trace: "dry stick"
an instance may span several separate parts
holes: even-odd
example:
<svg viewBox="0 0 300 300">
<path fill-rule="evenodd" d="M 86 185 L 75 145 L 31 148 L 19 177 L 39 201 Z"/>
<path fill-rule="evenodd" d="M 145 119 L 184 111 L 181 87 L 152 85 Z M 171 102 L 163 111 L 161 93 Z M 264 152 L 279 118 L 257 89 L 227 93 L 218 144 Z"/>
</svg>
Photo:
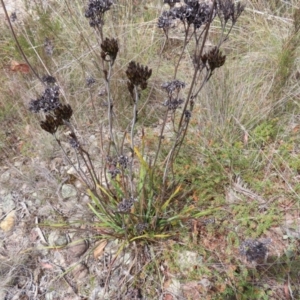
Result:
<svg viewBox="0 0 300 300">
<path fill-rule="evenodd" d="M 60 141 L 54 134 L 54 137 L 56 141 L 62 150 L 68 162 L 74 169 L 80 177 L 82 180 L 86 185 L 87 186 L 89 186 L 88 179 L 83 171 L 80 166 L 78 158 L 77 157 L 78 164 L 78 168 L 76 168 L 74 164 L 70 159 L 65 151 L 65 150 L 62 146 Z"/>
<path fill-rule="evenodd" d="M 93 97 L 90 86 L 89 89 L 89 93 L 92 105 L 95 116 L 95 118 L 97 118 L 97 114 L 94 102 Z"/>
<path fill-rule="evenodd" d="M 90 157 L 89 153 L 80 146 L 79 148 L 79 152 L 86 165 L 91 176 L 94 184 L 94 188 L 98 185 L 96 184 L 100 184 L 99 180 L 95 171 L 94 166 L 90 158 Z M 64 121 L 65 125 L 70 129 L 73 134 L 73 135 L 77 136 L 76 135 L 72 126 L 70 122 Z M 81 153 L 84 153 L 87 157 L 89 164 L 87 162 L 83 154 Z M 78 162 L 80 161 L 77 158 Z"/>
<path fill-rule="evenodd" d="M 66 153 L 59 140 L 55 137 L 55 138 L 59 145 L 66 157 L 68 161 L 73 167 L 79 175 L 86 185 L 88 187 L 90 187 L 90 185 L 88 182 L 88 178 L 87 178 L 85 173 L 81 170 L 78 157 L 76 152 L 76 156 L 78 163 L 79 168 L 77 169 L 70 159 L 69 158 Z M 109 216 L 112 221 L 114 221 L 114 216 L 105 208 L 100 199 L 96 191 L 96 189 L 91 189 L 91 191 L 96 198 L 97 196 L 97 200 L 98 199 L 103 211 Z M 86 182 L 83 178 L 82 173 L 86 179 Z M 80 173 L 79 171 L 80 169 Z"/>
<path fill-rule="evenodd" d="M 193 97 L 195 98 L 197 97 L 199 93 L 202 89 L 206 83 L 207 83 L 211 76 L 212 75 L 212 71 L 209 69 L 208 69 L 205 77 L 203 81 L 198 90 L 194 93 Z"/>
<path fill-rule="evenodd" d="M 93 189 L 95 189 L 97 185 L 97 181 L 95 177 L 95 175 L 92 171 L 92 170 L 83 154 L 83 153 L 86 154 L 88 153 L 80 147 L 79 148 L 79 153 L 84 162 L 84 163 L 87 168 L 89 174 L 90 174 L 93 186 Z"/>
<path fill-rule="evenodd" d="M 14 39 L 16 43 L 17 47 L 25 61 L 30 68 L 34 74 L 40 81 L 44 86 L 46 85 L 42 80 L 35 70 L 32 66 L 30 62 L 28 60 L 17 38 L 11 22 L 10 19 L 10 18 L 7 12 L 6 7 L 3 0 L 1 0 L 1 3 L 5 13 L 5 15 L 9 24 L 10 29 L 12 33 Z"/>
<path fill-rule="evenodd" d="M 228 31 L 226 35 L 225 36 L 224 38 L 225 27 L 226 29 L 226 25 L 225 23 L 222 27 L 222 34 L 220 38 L 219 42 L 217 46 L 217 48 L 221 48 L 220 47 L 223 43 L 224 42 L 226 41 L 233 28 L 233 27 L 235 24 L 235 22 L 232 22 L 231 26 Z"/>
<path fill-rule="evenodd" d="M 95 169 L 89 154 L 87 151 L 82 148 L 81 150 L 84 152 L 87 157 L 92 171 L 92 175 L 93 175 L 95 179 L 94 179 L 96 184 L 100 185 L 100 182 L 95 170 Z"/>
</svg>

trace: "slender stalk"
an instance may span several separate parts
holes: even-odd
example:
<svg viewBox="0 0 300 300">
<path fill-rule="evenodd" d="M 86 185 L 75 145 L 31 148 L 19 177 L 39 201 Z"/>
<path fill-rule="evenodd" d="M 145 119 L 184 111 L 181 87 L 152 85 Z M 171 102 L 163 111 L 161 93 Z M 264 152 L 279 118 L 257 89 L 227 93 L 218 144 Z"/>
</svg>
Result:
<svg viewBox="0 0 300 300">
<path fill-rule="evenodd" d="M 133 114 L 131 127 L 130 138 L 132 155 L 132 159 L 130 163 L 129 173 L 130 179 L 130 185 L 131 195 L 133 195 L 133 169 L 134 153 L 135 149 L 134 151 L 135 144 L 134 146 L 134 130 L 137 119 L 137 110 L 139 97 L 138 88 L 135 84 L 134 89 L 134 101 Z"/>
<path fill-rule="evenodd" d="M 109 129 L 110 139 L 112 142 L 114 146 L 116 153 L 119 154 L 118 151 L 118 149 L 115 137 L 113 133 L 113 105 L 111 95 L 110 82 L 112 67 L 112 63 L 110 62 L 108 63 L 109 67 L 107 73 L 106 75 L 105 73 L 105 82 L 107 95 L 108 107 L 108 115 Z"/>
<path fill-rule="evenodd" d="M 185 51 L 186 47 L 188 43 L 187 41 L 188 37 L 188 34 L 190 26 L 188 23 L 187 27 L 185 22 L 183 22 L 185 30 L 185 37 L 183 45 L 183 49 L 182 50 L 176 66 L 175 65 L 174 79 L 176 79 L 178 68 L 181 60 Z"/>
<path fill-rule="evenodd" d="M 164 169 L 163 180 L 163 188 L 165 188 L 165 185 L 168 173 L 169 168 L 169 164 L 173 159 L 173 155 L 178 143 L 180 135 L 181 135 L 183 129 L 183 125 L 182 127 L 180 127 L 176 137 L 176 139 L 172 147 L 167 156 L 166 160 L 166 164 Z M 164 195 L 164 192 L 161 194 Z"/>
<path fill-rule="evenodd" d="M 42 80 L 31 64 L 27 58 L 27 57 L 24 52 L 18 40 L 14 30 L 12 24 L 10 20 L 10 18 L 6 9 L 6 7 L 3 0 L 1 0 L 1 3 L 7 20 L 11 31 L 14 39 L 16 43 L 17 47 L 20 52 L 20 53 L 36 77 L 43 85 L 46 85 Z"/>
<path fill-rule="evenodd" d="M 165 114 L 162 126 L 160 133 L 158 145 L 156 152 L 155 158 L 153 163 L 153 167 L 155 167 L 156 161 L 157 161 L 161 146 L 163 137 L 163 134 L 167 120 L 168 114 L 168 108 L 165 113 Z"/>
<path fill-rule="evenodd" d="M 178 130 L 181 126 L 183 121 L 184 115 L 191 97 L 194 87 L 198 71 L 199 71 L 199 65 L 197 62 L 197 66 L 194 72 L 193 78 L 191 84 L 187 98 L 185 102 L 180 120 L 178 127 Z M 207 40 L 211 22 L 213 15 L 213 8 L 211 11 L 209 20 L 207 24 L 206 23 L 206 28 L 204 37 L 202 43 L 199 53 L 197 55 L 197 59 L 200 59 L 204 49 L 205 43 Z M 213 7 L 215 6 L 215 1 L 217 0 L 214 0 L 212 8 Z M 197 49 L 195 51 L 197 54 Z"/>
<path fill-rule="evenodd" d="M 212 6 L 210 14 L 209 19 L 203 32 L 205 32 L 200 50 L 198 49 L 199 43 L 199 39 L 196 39 L 196 46 L 195 53 L 196 65 L 193 76 L 189 91 L 184 105 L 179 123 L 175 141 L 171 149 L 168 154 L 166 164 L 164 169 L 162 197 L 164 196 L 166 187 L 166 181 L 170 166 L 174 160 L 175 155 L 175 150 L 177 146 L 182 144 L 182 140 L 185 136 L 187 131 L 187 127 L 183 126 L 183 122 L 186 117 L 185 116 L 188 104 L 191 103 L 191 97 L 195 86 L 196 80 L 198 74 L 201 70 L 199 61 L 203 53 L 205 44 L 207 40 L 211 22 L 213 18 L 213 9 L 215 6 L 216 0 L 214 0 Z M 189 125 L 189 121 L 186 125 L 187 126 Z M 201 36 L 203 33 L 201 31 Z M 181 133 L 183 135 L 181 138 Z"/>
<path fill-rule="evenodd" d="M 82 148 L 80 146 L 79 150 L 79 153 L 84 162 L 84 163 L 87 168 L 89 174 L 90 174 L 93 184 L 93 189 L 95 189 L 97 185 L 97 181 L 92 171 L 91 167 L 88 163 L 86 159 L 83 154 L 84 153 L 86 154 Z"/>
<path fill-rule="evenodd" d="M 131 127 L 131 135 L 130 133 L 131 141 L 131 147 L 134 152 L 134 128 L 136 123 L 137 117 L 137 109 L 139 97 L 138 93 L 138 89 L 137 86 L 134 86 L 134 94 L 135 98 L 134 100 L 133 115 Z"/>
</svg>

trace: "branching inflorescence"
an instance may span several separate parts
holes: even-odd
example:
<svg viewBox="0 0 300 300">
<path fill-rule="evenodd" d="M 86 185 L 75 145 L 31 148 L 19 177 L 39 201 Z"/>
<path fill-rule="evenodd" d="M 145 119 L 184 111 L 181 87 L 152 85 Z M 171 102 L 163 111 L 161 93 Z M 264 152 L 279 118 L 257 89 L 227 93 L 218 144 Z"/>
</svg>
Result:
<svg viewBox="0 0 300 300">
<path fill-rule="evenodd" d="M 180 6 L 176 7 L 173 2 L 165 2 L 170 4 L 170 10 L 164 11 L 158 21 L 158 27 L 163 29 L 168 41 L 168 31 L 175 25 L 175 20 L 179 20 L 183 25 L 185 34 L 182 51 L 175 68 L 174 80 L 172 84 L 168 82 L 162 86 L 168 93 L 169 98 L 163 103 L 169 110 L 174 111 L 182 104 L 183 108 L 176 132 L 176 138 L 174 144 L 167 157 L 164 175 L 164 183 L 166 180 L 168 171 L 171 167 L 177 155 L 185 137 L 196 98 L 204 86 L 212 76 L 215 69 L 222 67 L 227 57 L 221 53 L 220 47 L 227 39 L 229 34 L 245 7 L 242 3 L 231 0 L 214 0 L 210 1 L 188 0 L 184 0 L 184 4 Z M 178 87 L 177 72 L 184 53 L 188 44 L 191 44 L 194 37 L 194 48 L 192 51 L 194 73 L 189 88 L 187 96 L 184 100 L 178 97 L 178 91 L 174 97 L 173 92 L 185 86 Z M 206 47 L 209 36 L 210 26 L 217 15 L 221 22 L 221 33 L 217 45 L 212 47 Z"/>
<path fill-rule="evenodd" d="M 30 112 L 41 113 L 43 119 L 40 123 L 41 128 L 54 136 L 66 156 L 68 161 L 74 168 L 87 189 L 88 194 L 94 203 L 90 206 L 102 225 L 108 227 L 110 232 L 115 233 L 118 238 L 122 237 L 128 241 L 136 240 L 136 235 L 143 234 L 143 238 L 147 236 L 147 230 L 154 230 L 154 234 L 148 234 L 151 240 L 156 233 L 161 239 L 163 230 L 181 222 L 190 213 L 187 207 L 175 217 L 168 216 L 171 202 L 179 192 L 180 188 L 174 189 L 174 183 L 168 175 L 178 154 L 187 132 L 196 98 L 204 85 L 211 77 L 216 69 L 224 65 L 227 56 L 222 54 L 220 47 L 227 39 L 229 33 L 243 10 L 245 6 L 230 0 L 215 0 L 211 1 L 185 0 L 183 5 L 179 6 L 174 5 L 180 0 L 163 0 L 170 5 L 171 9 L 162 13 L 158 20 L 158 27 L 164 30 L 168 41 L 168 31 L 175 26 L 176 20 L 183 24 L 185 36 L 183 43 L 182 52 L 174 69 L 174 77 L 161 85 L 165 93 L 165 98 L 158 101 L 163 105 L 164 115 L 154 159 L 144 159 L 144 132 L 142 128 L 142 141 L 137 138 L 138 105 L 142 95 L 142 91 L 146 90 L 152 73 L 152 69 L 135 61 L 130 61 L 126 70 L 128 95 L 133 101 L 132 117 L 125 128 L 122 140 L 114 127 L 115 121 L 114 100 L 115 94 L 111 86 L 111 81 L 120 46 L 116 38 L 104 37 L 103 27 L 104 21 L 104 14 L 112 7 L 112 0 L 89 0 L 85 15 L 89 20 L 89 25 L 95 29 L 99 46 L 96 54 L 98 66 L 101 71 L 107 97 L 107 117 L 104 121 L 107 125 L 108 138 L 106 151 L 102 146 L 102 164 L 104 176 L 98 174 L 88 152 L 84 150 L 70 120 L 73 113 L 71 106 L 60 102 L 60 89 L 54 77 L 48 75 L 40 79 L 46 88 L 41 96 L 29 103 Z M 178 68 L 189 43 L 192 52 L 193 74 L 188 86 L 187 95 L 182 95 L 182 91 L 186 88 L 186 83 L 176 78 Z M 167 153 L 163 158 L 163 170 L 157 168 L 157 163 L 161 148 L 165 128 L 170 115 L 173 123 L 174 136 L 170 144 L 166 145 Z M 220 17 L 222 30 L 219 43 L 215 46 L 207 49 L 206 45 L 211 24 L 216 16 Z M 64 149 L 58 129 L 65 125 L 68 130 L 68 141 L 75 154 L 72 158 Z M 92 77 L 86 77 L 86 83 L 92 99 L 92 86 L 97 81 Z M 130 145 L 126 146 L 126 140 L 130 137 Z M 96 107 L 92 101 L 96 117 Z M 128 146 L 128 153 L 124 151 Z M 107 174 L 111 175 L 108 180 Z M 260 247 L 263 253 L 264 248 Z"/>
<path fill-rule="evenodd" d="M 73 112 L 70 105 L 61 105 L 59 98 L 59 86 L 55 85 L 56 79 L 51 76 L 44 76 L 42 80 L 48 84 L 45 90 L 41 97 L 35 100 L 31 100 L 29 106 L 29 110 L 35 113 L 42 112 L 46 113 L 46 119 L 40 123 L 42 129 L 52 134 L 53 134 L 57 131 L 58 127 L 65 124 L 65 122 L 69 122 Z"/>
</svg>

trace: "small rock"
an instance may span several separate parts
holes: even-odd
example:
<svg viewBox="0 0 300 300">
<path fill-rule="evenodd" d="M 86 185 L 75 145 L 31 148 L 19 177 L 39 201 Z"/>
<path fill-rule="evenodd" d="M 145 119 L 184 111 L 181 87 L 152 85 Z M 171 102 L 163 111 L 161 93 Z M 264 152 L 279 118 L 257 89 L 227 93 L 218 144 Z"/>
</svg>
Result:
<svg viewBox="0 0 300 300">
<path fill-rule="evenodd" d="M 50 300 L 57 299 L 58 293 L 57 295 L 56 291 L 52 291 L 45 294 L 45 300 Z"/>
<path fill-rule="evenodd" d="M 31 200 L 27 200 L 26 203 L 28 207 L 29 207 L 33 206 L 33 202 Z"/>
<path fill-rule="evenodd" d="M 96 140 L 96 136 L 95 135 L 91 135 L 89 138 L 89 142 L 95 141 Z"/>
<path fill-rule="evenodd" d="M 11 211 L 0 224 L 0 228 L 4 231 L 6 232 L 11 230 L 13 227 L 15 223 L 16 216 L 15 211 Z"/>
<path fill-rule="evenodd" d="M 52 254 L 52 259 L 53 263 L 60 266 L 64 268 L 66 268 L 68 265 L 65 259 L 65 257 L 62 251 L 56 251 L 52 252 L 53 256 Z"/>
<path fill-rule="evenodd" d="M 211 283 L 208 279 L 204 278 L 200 280 L 199 283 L 199 285 L 200 283 L 203 287 L 208 288 L 211 286 Z"/>
<path fill-rule="evenodd" d="M 23 164 L 23 162 L 21 161 L 16 161 L 14 164 L 15 167 L 21 167 Z"/>
<path fill-rule="evenodd" d="M 7 298 L 7 291 L 1 290 L 0 291 L 0 300 L 8 299 Z"/>
<path fill-rule="evenodd" d="M 77 195 L 77 191 L 75 187 L 72 185 L 68 184 L 64 184 L 62 187 L 61 192 L 63 198 L 67 198 L 74 197 Z"/>
<path fill-rule="evenodd" d="M 75 185 L 77 189 L 79 189 L 83 188 L 83 183 L 81 181 L 77 180 L 76 179 Z"/>
<path fill-rule="evenodd" d="M 197 266 L 201 265 L 202 261 L 202 258 L 195 252 L 187 251 L 183 251 L 183 252 L 179 254 L 178 260 L 178 264 L 182 272 L 183 271 L 190 271 L 196 266 Z"/>
<path fill-rule="evenodd" d="M 15 204 L 13 199 L 14 199 L 12 194 L 10 193 L 4 197 L 3 198 L 1 202 L 2 202 L 2 210 L 5 212 L 3 213 L 8 213 L 14 209 L 15 209 Z"/>
<path fill-rule="evenodd" d="M 176 280 L 177 279 L 172 279 L 170 286 L 167 288 L 167 292 L 168 291 L 172 292 L 172 294 L 179 298 L 180 297 L 182 297 L 182 291 L 180 281 Z"/>
<path fill-rule="evenodd" d="M 74 175 L 76 175 L 74 176 L 78 175 L 77 171 L 75 170 L 78 169 L 78 164 L 75 165 L 76 169 L 72 166 L 70 169 L 68 166 L 67 174 Z"/>
<path fill-rule="evenodd" d="M 10 178 L 10 173 L 11 172 L 7 171 L 5 172 L 1 175 L 0 180 L 2 183 L 8 182 Z"/>
<path fill-rule="evenodd" d="M 62 246 L 67 245 L 68 242 L 66 237 L 63 235 L 62 235 L 55 231 L 54 231 L 49 234 L 48 241 L 51 246 Z"/>
</svg>

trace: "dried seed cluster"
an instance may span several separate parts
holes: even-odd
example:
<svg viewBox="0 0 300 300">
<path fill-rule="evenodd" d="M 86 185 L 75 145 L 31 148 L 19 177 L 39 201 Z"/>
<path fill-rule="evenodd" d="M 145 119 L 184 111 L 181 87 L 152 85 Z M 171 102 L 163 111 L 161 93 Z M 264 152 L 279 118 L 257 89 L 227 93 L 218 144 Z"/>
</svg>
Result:
<svg viewBox="0 0 300 300">
<path fill-rule="evenodd" d="M 60 106 L 59 95 L 59 87 L 57 86 L 48 86 L 43 93 L 39 98 L 35 100 L 31 100 L 31 101 L 29 105 L 29 110 L 35 113 L 42 111 L 46 113 L 47 113 L 54 110 Z"/>
<path fill-rule="evenodd" d="M 119 49 L 117 40 L 113 38 L 111 39 L 106 38 L 101 45 L 101 50 L 102 48 L 101 55 L 102 59 L 106 61 L 110 61 L 114 62 L 117 56 Z"/>
<path fill-rule="evenodd" d="M 164 0 L 165 5 L 166 4 L 169 4 L 170 7 L 175 7 L 173 6 L 177 3 L 180 3 L 180 0 Z"/>
<path fill-rule="evenodd" d="M 49 39 L 51 38 L 46 37 L 44 43 L 44 49 L 45 53 L 49 56 L 52 56 L 54 51 L 54 46 L 53 39 Z"/>
<path fill-rule="evenodd" d="M 175 92 L 179 93 L 180 90 L 184 88 L 185 88 L 185 83 L 183 81 L 177 80 L 172 80 L 174 81 L 164 83 L 160 86 L 167 91 L 168 95 L 172 95 Z"/>
<path fill-rule="evenodd" d="M 119 203 L 117 210 L 117 212 L 121 212 L 123 213 L 130 212 L 131 209 L 135 201 L 136 203 L 137 199 L 133 197 L 128 198 L 130 199 L 126 199 L 124 198 L 121 203 Z"/>
<path fill-rule="evenodd" d="M 190 25 L 194 25 L 194 28 L 197 29 L 201 27 L 201 26 L 209 21 L 211 12 L 211 5 L 205 2 L 200 2 L 197 0 L 184 0 L 185 5 L 178 7 L 173 7 L 167 12 L 163 12 L 161 16 L 159 17 L 158 22 L 158 27 L 166 29 L 170 27 L 173 23 L 174 19 L 178 19 Z M 171 2 L 170 0 L 168 3 L 172 7 Z"/>
<path fill-rule="evenodd" d="M 59 98 L 59 87 L 55 85 L 56 79 L 51 76 L 47 75 L 42 77 L 43 82 L 47 83 L 47 86 L 41 97 L 35 100 L 31 100 L 29 106 L 29 110 L 35 113 L 42 112 L 46 113 L 46 120 L 39 122 L 42 129 L 52 134 L 56 132 L 59 126 L 64 125 L 65 121 L 69 122 L 73 112 L 71 106 L 67 104 L 68 105 L 61 105 Z"/>
<path fill-rule="evenodd" d="M 240 2 L 236 2 L 232 0 L 217 0 L 216 3 L 217 8 L 217 12 L 221 20 L 223 20 L 225 24 L 230 20 L 234 25 L 245 8 L 245 5 Z"/>
<path fill-rule="evenodd" d="M 89 23 L 91 27 L 103 26 L 103 17 L 105 12 L 108 11 L 113 3 L 111 0 L 89 0 L 88 8 L 86 9 L 85 13 L 85 17 L 89 19 Z"/>
<path fill-rule="evenodd" d="M 138 233 L 139 234 L 143 233 L 149 226 L 149 224 L 145 223 L 139 223 L 136 225 L 136 229 Z"/>
<path fill-rule="evenodd" d="M 86 79 L 86 85 L 89 87 L 91 87 L 96 81 L 92 76 L 88 76 Z"/>
<path fill-rule="evenodd" d="M 169 99 L 167 100 L 163 103 L 163 105 L 168 107 L 169 110 L 171 110 L 175 111 L 184 101 L 185 100 L 181 99 L 176 100 L 178 99 L 170 100 Z"/>
<path fill-rule="evenodd" d="M 80 147 L 80 144 L 75 134 L 74 133 L 70 133 L 69 136 L 70 137 L 69 142 L 72 148 L 77 149 Z"/>
<path fill-rule="evenodd" d="M 55 77 L 54 77 L 50 75 L 45 75 L 42 77 L 42 81 L 48 85 L 53 85 L 57 82 L 56 81 Z"/>
<path fill-rule="evenodd" d="M 151 77 L 152 71 L 152 70 L 147 67 L 133 61 L 131 61 L 128 66 L 126 73 L 127 77 L 129 80 L 127 83 L 128 89 L 132 96 L 133 96 L 133 94 L 134 86 L 138 87 L 138 86 L 143 90 L 147 88 L 147 80 Z"/>
<path fill-rule="evenodd" d="M 46 120 L 40 122 L 40 125 L 42 129 L 52 134 L 54 134 L 57 130 L 59 126 L 64 125 L 64 121 L 68 122 L 71 117 L 73 112 L 71 107 L 68 103 L 67 105 L 61 105 L 53 111 L 53 115 L 46 115 Z"/>
<path fill-rule="evenodd" d="M 240 254 L 244 256 L 246 256 L 247 261 L 250 262 L 259 262 L 263 261 L 266 257 L 268 252 L 267 246 L 266 246 L 269 242 L 270 241 L 264 242 L 252 239 L 246 239 L 240 246 Z"/>
<path fill-rule="evenodd" d="M 162 84 L 161 86 L 168 94 L 168 98 L 163 104 L 163 105 L 168 107 L 169 110 L 171 110 L 175 111 L 184 101 L 184 100 L 179 98 L 179 91 L 185 87 L 185 83 L 179 80 L 172 80 L 174 81 L 167 82 Z"/>
<path fill-rule="evenodd" d="M 121 168 L 126 169 L 128 165 L 128 157 L 124 155 L 120 155 L 119 157 L 113 157 L 115 158 L 109 157 L 107 157 L 108 171 L 109 174 L 111 175 L 112 179 L 116 178 L 117 175 L 121 173 L 120 167 Z"/>
<path fill-rule="evenodd" d="M 175 19 L 178 19 L 185 23 L 189 25 L 193 25 L 195 29 L 199 29 L 202 25 L 212 21 L 217 14 L 225 26 L 230 19 L 234 25 L 246 6 L 238 2 L 237 3 L 233 0 L 217 0 L 214 8 L 212 2 L 207 1 L 191 0 L 184 0 L 185 5 L 178 7 L 174 7 L 175 3 L 179 0 L 164 0 L 164 3 L 168 3 L 171 8 L 169 11 L 164 11 L 158 20 L 158 27 L 165 29 L 172 27 Z"/>
<path fill-rule="evenodd" d="M 201 59 L 202 63 L 212 71 L 215 69 L 220 67 L 224 65 L 226 58 L 226 56 L 221 54 L 223 53 L 216 47 L 214 47 L 207 53 L 201 56 Z"/>
</svg>

